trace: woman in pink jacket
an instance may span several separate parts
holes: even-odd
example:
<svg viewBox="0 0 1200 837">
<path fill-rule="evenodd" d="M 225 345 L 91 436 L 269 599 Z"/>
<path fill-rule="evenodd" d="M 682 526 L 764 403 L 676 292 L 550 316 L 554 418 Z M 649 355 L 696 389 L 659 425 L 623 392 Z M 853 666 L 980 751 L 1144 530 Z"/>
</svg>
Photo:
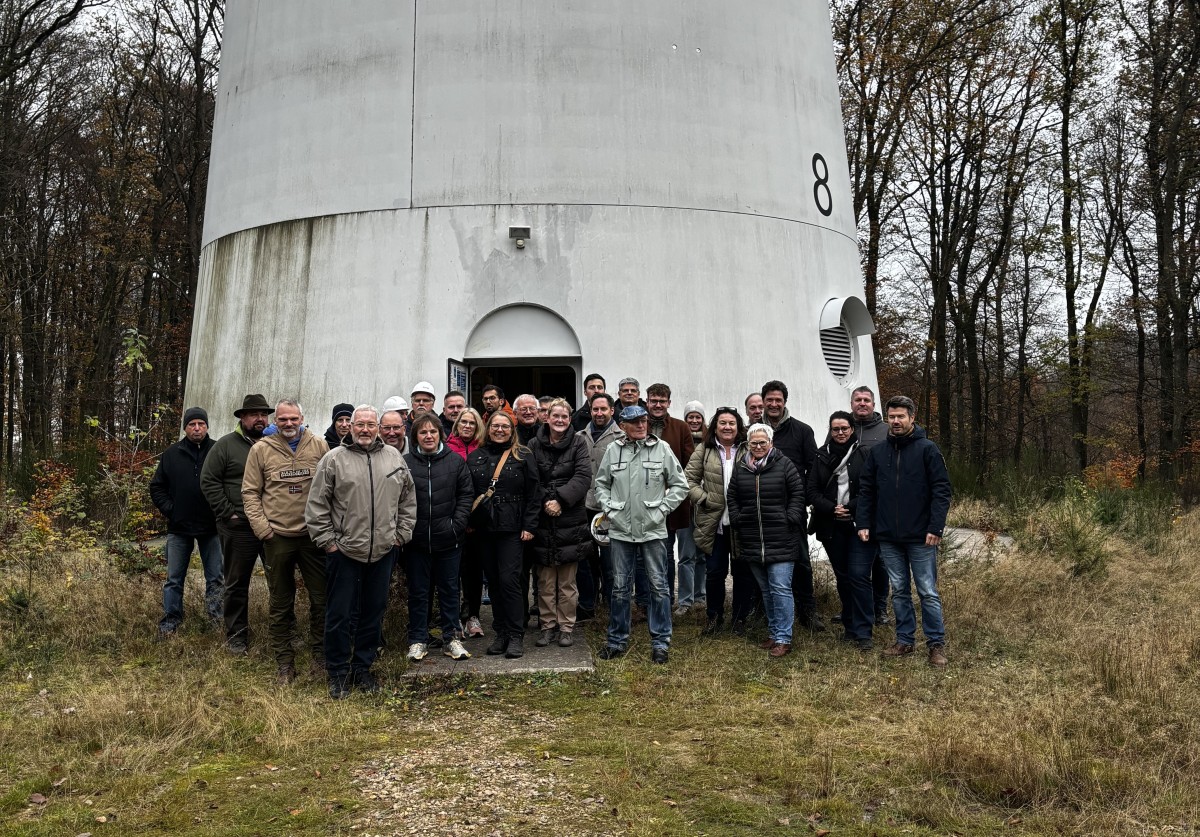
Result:
<svg viewBox="0 0 1200 837">
<path fill-rule="evenodd" d="M 484 435 L 484 425 L 480 415 L 474 408 L 466 408 L 458 417 L 453 425 L 446 445 L 465 460 L 469 454 L 478 448 Z"/>
</svg>

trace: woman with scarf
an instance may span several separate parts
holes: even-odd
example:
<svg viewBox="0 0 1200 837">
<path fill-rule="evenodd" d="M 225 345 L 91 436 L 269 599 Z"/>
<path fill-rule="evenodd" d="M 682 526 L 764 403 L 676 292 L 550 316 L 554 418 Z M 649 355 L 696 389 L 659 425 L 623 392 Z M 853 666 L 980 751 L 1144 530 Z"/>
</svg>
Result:
<svg viewBox="0 0 1200 837">
<path fill-rule="evenodd" d="M 876 545 L 860 543 L 854 525 L 854 512 L 857 504 L 858 480 L 867 452 L 859 445 L 852 414 L 837 410 L 829 418 L 829 439 L 817 452 L 806 486 L 807 501 L 812 507 L 812 531 L 824 547 L 835 575 L 837 590 L 842 606 L 843 639 L 857 644 L 861 650 L 868 651 L 872 648 L 873 602 L 871 572 Z"/>
<path fill-rule="evenodd" d="M 425 658 L 429 645 L 428 627 L 433 588 L 437 590 L 441 618 L 443 653 L 458 661 L 470 657 L 459 639 L 459 565 L 466 533 L 467 519 L 474 496 L 472 483 L 465 461 L 450 450 L 442 438 L 443 427 L 437 416 L 426 412 L 414 421 L 412 430 L 416 445 L 404 458 L 413 478 L 417 503 L 417 517 L 412 539 L 404 551 L 408 588 L 409 629 L 407 658 L 414 662 Z"/>
<path fill-rule="evenodd" d="M 806 510 L 804 481 L 788 457 L 772 447 L 774 431 L 768 424 L 755 424 L 748 429 L 745 454 L 737 459 L 728 488 L 726 500 L 730 518 L 735 533 L 734 558 L 747 563 L 762 592 L 768 623 L 768 637 L 761 646 L 773 657 L 782 657 L 791 652 L 794 609 L 791 581 L 800 539 L 806 536 Z"/>
<path fill-rule="evenodd" d="M 536 644 L 541 648 L 556 642 L 561 647 L 572 646 L 579 597 L 576 576 L 580 561 L 587 561 L 596 549 L 590 531 L 590 518 L 584 500 L 593 480 L 588 444 L 571 429 L 571 407 L 563 398 L 555 398 L 549 403 L 547 421 L 540 426 L 530 445 L 533 458 L 538 467 L 542 501 L 538 524 L 532 544 L 534 561 L 537 567 L 539 617 L 541 632 Z"/>
<path fill-rule="evenodd" d="M 333 408 L 331 424 L 325 432 L 324 437 L 330 450 L 334 450 L 340 446 L 345 438 L 351 434 L 351 422 L 354 410 L 353 404 L 345 403 L 339 403 Z"/>
</svg>

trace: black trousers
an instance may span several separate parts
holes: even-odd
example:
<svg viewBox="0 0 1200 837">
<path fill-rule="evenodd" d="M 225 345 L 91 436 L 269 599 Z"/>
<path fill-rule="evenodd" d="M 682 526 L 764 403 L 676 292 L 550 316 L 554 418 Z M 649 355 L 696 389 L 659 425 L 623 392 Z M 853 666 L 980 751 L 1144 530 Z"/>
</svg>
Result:
<svg viewBox="0 0 1200 837">
<path fill-rule="evenodd" d="M 514 637 L 523 635 L 527 612 L 526 585 L 523 571 L 524 545 L 518 532 L 482 532 L 480 536 L 482 561 L 488 580 L 494 618 L 493 629 L 499 636 Z"/>
<path fill-rule="evenodd" d="M 254 534 L 247 520 L 243 517 L 233 522 L 221 521 L 217 525 L 223 557 L 223 573 L 225 581 L 223 600 L 223 615 L 227 640 L 238 639 L 249 642 L 248 619 L 249 588 L 256 560 L 263 555 L 262 544 Z"/>
</svg>

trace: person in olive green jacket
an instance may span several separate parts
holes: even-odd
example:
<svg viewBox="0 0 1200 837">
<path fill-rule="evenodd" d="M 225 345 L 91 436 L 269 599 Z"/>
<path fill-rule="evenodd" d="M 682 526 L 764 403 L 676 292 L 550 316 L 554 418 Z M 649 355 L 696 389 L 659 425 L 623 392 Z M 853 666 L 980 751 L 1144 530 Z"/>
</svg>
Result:
<svg viewBox="0 0 1200 837">
<path fill-rule="evenodd" d="M 252 448 L 247 459 L 242 489 L 246 515 L 256 535 L 263 543 L 270 604 L 269 629 L 272 650 L 278 667 L 277 680 L 282 685 L 295 679 L 293 639 L 296 633 L 294 603 L 296 590 L 295 573 L 299 569 L 308 594 L 313 673 L 324 672 L 325 578 L 325 560 L 322 551 L 310 538 L 305 521 L 305 506 L 318 463 L 328 451 L 328 443 L 303 426 L 303 412 L 299 402 L 285 398 L 276 404 L 275 419 L 278 433 L 265 437 Z"/>
<path fill-rule="evenodd" d="M 221 544 L 224 584 L 222 605 L 227 649 L 231 654 L 244 655 L 248 653 L 249 640 L 248 617 L 249 587 L 255 564 L 262 552 L 261 542 L 254 534 L 246 517 L 241 491 L 246 461 L 252 446 L 262 437 L 272 409 L 262 394 L 248 394 L 241 407 L 233 412 L 239 423 L 235 429 L 218 440 L 205 458 L 200 480 L 201 490 L 214 515 Z"/>
</svg>

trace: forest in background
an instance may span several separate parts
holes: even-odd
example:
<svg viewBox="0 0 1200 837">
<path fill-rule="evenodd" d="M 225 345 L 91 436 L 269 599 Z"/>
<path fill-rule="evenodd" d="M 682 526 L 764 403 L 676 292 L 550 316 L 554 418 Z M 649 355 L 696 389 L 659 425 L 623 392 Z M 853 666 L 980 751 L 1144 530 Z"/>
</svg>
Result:
<svg viewBox="0 0 1200 837">
<path fill-rule="evenodd" d="M 1129 487 L 1146 479 L 1167 483 L 1189 500 L 1200 490 L 1192 390 L 1200 285 L 1200 0 L 833 0 L 830 6 L 867 302 L 879 328 L 874 339 L 882 391 L 913 394 L 923 422 L 961 473 L 977 480 L 1015 469 L 1085 477 L 1091 483 Z M 221 0 L 0 0 L 0 472 L 9 486 L 26 495 L 55 481 L 139 473 L 149 455 L 176 437 L 197 279 L 224 4 Z"/>
</svg>

